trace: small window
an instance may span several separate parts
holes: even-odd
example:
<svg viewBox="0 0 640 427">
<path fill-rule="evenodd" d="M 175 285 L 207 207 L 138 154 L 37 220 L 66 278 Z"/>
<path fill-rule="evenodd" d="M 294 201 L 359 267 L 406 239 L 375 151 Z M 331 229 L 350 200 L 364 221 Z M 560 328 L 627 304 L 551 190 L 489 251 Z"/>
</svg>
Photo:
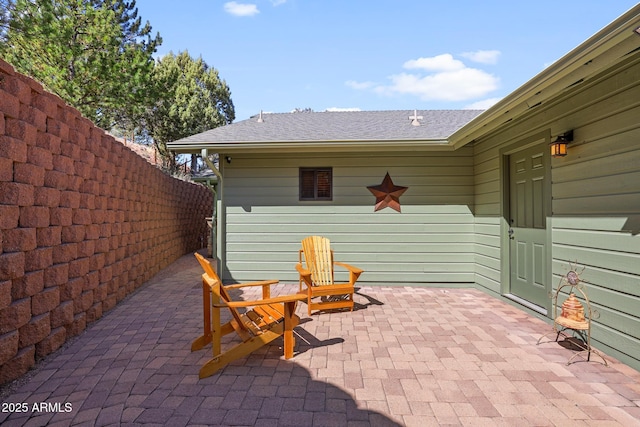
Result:
<svg viewBox="0 0 640 427">
<path fill-rule="evenodd" d="M 332 168 L 300 168 L 299 182 L 300 187 L 299 200 L 332 200 Z"/>
</svg>

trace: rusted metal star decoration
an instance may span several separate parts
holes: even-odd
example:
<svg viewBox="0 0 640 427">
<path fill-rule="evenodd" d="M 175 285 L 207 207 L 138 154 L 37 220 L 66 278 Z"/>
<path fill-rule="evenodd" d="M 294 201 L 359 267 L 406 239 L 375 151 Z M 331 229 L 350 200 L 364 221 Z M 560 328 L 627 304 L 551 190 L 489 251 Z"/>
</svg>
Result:
<svg viewBox="0 0 640 427">
<path fill-rule="evenodd" d="M 374 212 L 375 212 L 384 208 L 389 207 L 399 212 L 401 212 L 399 197 L 409 188 L 407 187 L 399 186 L 395 186 L 390 176 L 387 172 L 381 184 L 379 185 L 367 187 L 376 198 L 376 202 Z"/>
</svg>

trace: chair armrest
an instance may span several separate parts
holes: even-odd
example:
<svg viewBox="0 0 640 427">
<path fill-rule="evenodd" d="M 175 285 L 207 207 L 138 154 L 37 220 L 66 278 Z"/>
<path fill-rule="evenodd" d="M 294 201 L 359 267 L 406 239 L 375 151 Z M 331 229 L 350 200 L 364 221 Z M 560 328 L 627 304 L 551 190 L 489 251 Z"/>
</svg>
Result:
<svg viewBox="0 0 640 427">
<path fill-rule="evenodd" d="M 311 276 L 311 272 L 303 267 L 301 263 L 297 263 L 299 264 L 296 264 L 296 269 L 302 277 L 303 276 Z"/>
<path fill-rule="evenodd" d="M 302 283 L 304 283 L 307 287 L 310 293 L 311 288 L 313 284 L 311 277 L 311 272 L 303 267 L 301 263 L 298 263 L 296 266 L 297 271 L 299 272 L 300 278 L 300 291 L 302 291 Z"/>
<path fill-rule="evenodd" d="M 342 267 L 345 268 L 351 272 L 358 274 L 360 274 L 364 271 L 362 269 L 355 267 L 345 263 L 341 262 L 334 261 L 334 264 Z"/>
<path fill-rule="evenodd" d="M 225 289 L 236 289 L 244 287 L 261 286 L 270 285 L 279 283 L 279 280 L 267 280 L 263 281 L 250 282 L 238 284 L 223 285 Z"/>
<path fill-rule="evenodd" d="M 223 302 L 213 305 L 214 307 L 218 308 L 233 307 L 231 308 L 251 307 L 261 305 L 265 305 L 298 301 L 302 301 L 307 299 L 307 293 L 297 293 L 295 294 L 287 295 L 264 299 L 257 300 L 237 301 L 233 301 L 225 303 Z"/>
<path fill-rule="evenodd" d="M 348 270 L 350 278 L 349 281 L 352 285 L 355 283 L 364 270 L 361 269 L 350 265 L 346 263 L 334 261 L 334 265 L 337 265 L 342 267 Z"/>
</svg>

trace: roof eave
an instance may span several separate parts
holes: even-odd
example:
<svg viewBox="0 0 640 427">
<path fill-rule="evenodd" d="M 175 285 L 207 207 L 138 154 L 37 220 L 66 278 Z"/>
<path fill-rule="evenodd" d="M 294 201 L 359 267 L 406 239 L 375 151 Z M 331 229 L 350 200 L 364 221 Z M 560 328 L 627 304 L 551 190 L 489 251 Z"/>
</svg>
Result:
<svg viewBox="0 0 640 427">
<path fill-rule="evenodd" d="M 640 4 L 634 7 L 580 45 L 574 49 L 493 106 L 482 113 L 451 135 L 449 139 L 452 146 L 457 149 L 496 129 L 505 123 L 518 118 L 531 109 L 537 107 L 578 83 L 601 71 L 613 61 L 623 60 L 624 56 L 640 46 L 640 39 L 634 31 L 640 24 Z"/>
<path fill-rule="evenodd" d="M 450 151 L 454 149 L 447 139 L 440 138 L 436 139 L 399 140 L 360 140 L 338 141 L 265 141 L 219 142 L 208 141 L 190 142 L 177 142 L 167 144 L 169 149 L 179 154 L 193 153 L 198 154 L 204 149 L 214 152 L 229 154 L 246 152 L 259 153 L 276 151 L 280 153 L 289 152 L 358 151 L 365 149 L 370 152 L 377 152 L 394 150 L 399 151 Z"/>
</svg>

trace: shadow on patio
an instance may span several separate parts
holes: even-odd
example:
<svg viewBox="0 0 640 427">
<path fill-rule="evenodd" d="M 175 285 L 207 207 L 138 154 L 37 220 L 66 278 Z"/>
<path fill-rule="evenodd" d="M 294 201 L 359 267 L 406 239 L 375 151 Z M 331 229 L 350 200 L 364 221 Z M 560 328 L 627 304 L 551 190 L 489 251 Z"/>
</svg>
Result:
<svg viewBox="0 0 640 427">
<path fill-rule="evenodd" d="M 608 357 L 610 368 L 596 362 L 565 365 L 572 352 L 555 343 L 535 344 L 552 326 L 479 291 L 463 289 L 377 288 L 361 286 L 356 296 L 356 311 L 328 313 L 307 317 L 304 303 L 297 310 L 303 321 L 297 328 L 296 357 L 285 362 L 278 342 L 230 365 L 217 374 L 199 381 L 197 372 L 210 355 L 208 350 L 190 353 L 190 342 L 201 333 L 201 269 L 192 255 L 186 255 L 167 268 L 61 349 L 47 358 L 24 378 L 2 390 L 1 425 L 71 425 L 84 423 L 98 425 L 291 425 L 295 426 L 388 425 L 640 425 L 640 373 Z M 277 285 L 282 293 L 295 289 L 297 285 Z M 35 412 L 33 404 L 47 404 Z"/>
</svg>

